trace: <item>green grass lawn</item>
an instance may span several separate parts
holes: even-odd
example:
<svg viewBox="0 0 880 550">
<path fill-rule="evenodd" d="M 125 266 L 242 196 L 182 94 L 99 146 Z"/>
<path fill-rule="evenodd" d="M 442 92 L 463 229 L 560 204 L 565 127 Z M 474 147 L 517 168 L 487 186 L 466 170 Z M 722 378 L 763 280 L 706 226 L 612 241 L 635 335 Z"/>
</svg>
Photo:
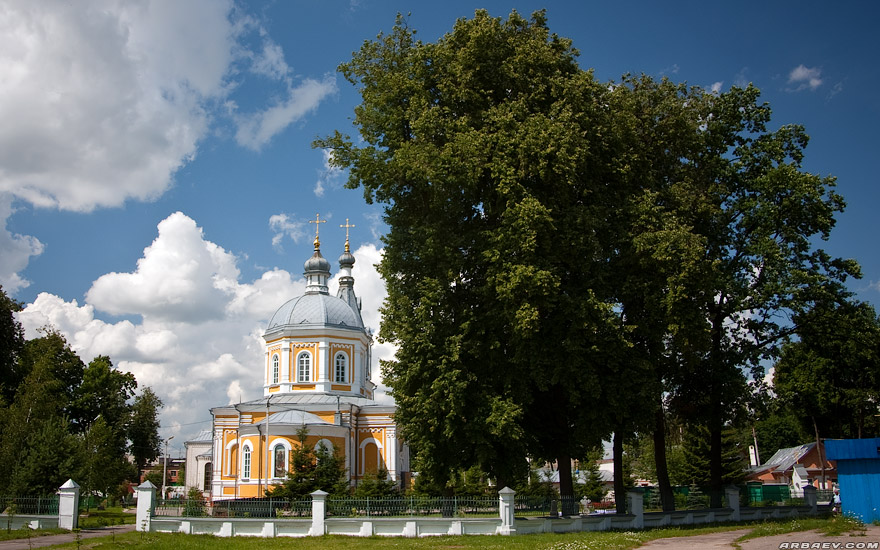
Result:
<svg viewBox="0 0 880 550">
<path fill-rule="evenodd" d="M 16 530 L 7 530 L 4 528 L 0 530 L 0 541 L 20 539 L 25 539 L 29 537 L 34 537 L 67 533 L 67 530 L 55 528 L 51 529 L 31 530 L 22 529 Z"/>
<path fill-rule="evenodd" d="M 137 515 L 133 512 L 124 512 L 122 507 L 118 506 L 114 507 L 109 507 L 104 510 L 91 509 L 88 513 L 80 512 L 79 527 L 84 529 L 127 524 L 135 524 Z"/>
<path fill-rule="evenodd" d="M 648 541 L 660 538 L 680 537 L 734 530 L 752 529 L 751 533 L 739 539 L 817 529 L 832 535 L 861 527 L 859 523 L 835 518 L 810 518 L 784 521 L 772 521 L 704 527 L 655 529 L 642 531 L 593 532 L 557 534 L 520 535 L 507 537 L 497 536 L 448 536 L 419 538 L 355 537 L 333 536 L 297 538 L 220 538 L 209 536 L 134 532 L 93 539 L 57 546 L 52 548 L 86 548 L 100 550 L 139 547 L 162 550 L 199 550 L 203 549 L 256 550 L 294 547 L 298 550 L 366 550 L 392 547 L 401 548 L 449 549 L 454 548 L 575 550 L 625 550 L 635 548 Z"/>
<path fill-rule="evenodd" d="M 116 525 L 135 524 L 137 515 L 133 512 L 124 512 L 122 507 L 113 507 L 103 510 L 92 509 L 87 513 L 81 512 L 79 520 L 79 528 L 84 529 L 91 529 Z M 25 529 L 11 530 L 0 528 L 0 541 L 42 536 L 68 533 L 67 530 L 55 528 L 50 529 L 32 530 Z"/>
</svg>

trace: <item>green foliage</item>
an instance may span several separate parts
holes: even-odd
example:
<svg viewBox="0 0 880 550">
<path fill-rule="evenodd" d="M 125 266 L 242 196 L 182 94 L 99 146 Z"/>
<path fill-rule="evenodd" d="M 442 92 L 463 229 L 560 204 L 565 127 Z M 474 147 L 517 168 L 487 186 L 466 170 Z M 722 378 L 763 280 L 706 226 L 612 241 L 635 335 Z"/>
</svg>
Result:
<svg viewBox="0 0 880 550">
<path fill-rule="evenodd" d="M 136 396 L 133 402 L 128 427 L 128 437 L 131 443 L 131 453 L 138 471 L 142 471 L 148 462 L 155 460 L 159 456 L 161 443 L 158 432 L 159 427 L 158 414 L 163 405 L 162 401 L 158 398 L 150 387 L 145 387 L 140 395 Z"/>
<path fill-rule="evenodd" d="M 601 476 L 599 466 L 595 461 L 588 461 L 585 470 L 586 474 L 585 481 L 577 491 L 575 496 L 585 497 L 592 502 L 601 502 L 604 498 L 606 494 L 606 488 Z"/>
<path fill-rule="evenodd" d="M 654 429 L 658 410 L 708 427 L 708 475 L 715 499 L 724 480 L 723 428 L 742 411 L 750 392 L 746 375 L 762 381 L 764 363 L 793 329 L 786 320 L 803 314 L 822 300 L 845 295 L 844 281 L 859 272 L 855 262 L 832 258 L 813 244 L 827 237 L 845 203 L 834 190 L 835 179 L 807 173 L 801 168 L 808 137 L 796 124 L 769 131 L 770 110 L 753 86 L 718 93 L 643 76 L 624 76 L 620 82 L 602 83 L 578 66 L 572 43 L 549 32 L 545 13 L 494 19 L 481 9 L 433 43 L 421 43 L 400 16 L 391 32 L 365 43 L 340 70 L 362 95 L 354 120 L 360 139 L 336 133 L 314 143 L 333 150 L 333 165 L 348 169 L 350 188 L 362 188 L 367 201 L 383 203 L 389 229 L 379 270 L 388 288 L 380 337 L 399 346 L 395 359 L 383 362 L 383 376 L 397 402 L 397 423 L 415 454 L 418 469 L 434 480 L 450 481 L 455 472 L 477 464 L 504 485 L 517 478 L 526 454 L 549 456 L 564 465 L 614 432 L 624 438 Z M 561 491 L 571 494 L 571 479 L 562 472 Z"/>
<path fill-rule="evenodd" d="M 21 310 L 21 304 L 10 298 L 0 286 L 0 405 L 11 402 L 14 397 L 17 388 L 26 374 L 19 360 L 25 342 L 23 329 L 13 314 Z"/>
<path fill-rule="evenodd" d="M 854 301 L 826 301 L 797 318 L 799 340 L 786 345 L 775 366 L 774 387 L 787 410 L 801 422 L 800 431 L 814 436 L 815 429 L 825 438 L 859 438 L 880 436 L 880 428 L 876 416 L 876 404 L 880 399 L 880 321 L 871 305 Z"/>
<path fill-rule="evenodd" d="M 3 370 L 3 386 L 0 390 L 0 462 L 8 466 L 0 469 L 0 492 L 18 494 L 53 494 L 68 478 L 75 478 L 83 487 L 84 495 L 94 491 L 110 496 L 125 479 L 136 479 L 136 472 L 127 459 L 131 407 L 128 402 L 137 385 L 133 375 L 115 370 L 109 357 L 99 355 L 86 366 L 58 331 L 43 329 L 40 337 L 24 341 L 20 325 L 12 317 L 9 326 L 4 325 L 8 315 L 19 306 L 0 291 L 0 366 Z M 158 426 L 154 409 L 151 420 Z"/>
<path fill-rule="evenodd" d="M 559 493 L 550 481 L 546 477 L 539 468 L 533 466 L 529 472 L 528 480 L 516 486 L 515 488 L 517 495 L 522 496 L 537 498 L 553 499 L 558 497 Z"/>
<path fill-rule="evenodd" d="M 359 480 L 353 494 L 354 497 L 361 498 L 383 498 L 392 496 L 398 493 L 394 482 L 388 479 L 388 472 L 382 467 L 377 474 L 367 474 L 363 479 Z"/>
<path fill-rule="evenodd" d="M 308 429 L 303 425 L 297 433 L 300 444 L 291 451 L 289 459 L 289 466 L 286 479 L 282 484 L 266 492 L 267 496 L 297 500 L 309 498 L 310 494 L 317 490 L 322 490 L 332 495 L 347 496 L 350 491 L 344 460 L 339 454 L 336 448 L 328 449 L 323 445 L 319 445 L 317 449 L 307 443 Z"/>
<path fill-rule="evenodd" d="M 711 451 L 708 439 L 709 430 L 704 426 L 690 424 L 687 428 L 683 443 L 683 453 L 685 457 L 685 468 L 681 475 L 688 485 L 694 486 L 707 487 L 711 486 L 710 467 Z M 738 446 L 737 433 L 732 427 L 724 430 L 722 443 L 723 449 L 723 458 L 722 465 L 723 469 L 722 480 L 725 485 L 737 484 L 744 481 L 744 473 L 747 463 L 744 450 Z"/>
</svg>

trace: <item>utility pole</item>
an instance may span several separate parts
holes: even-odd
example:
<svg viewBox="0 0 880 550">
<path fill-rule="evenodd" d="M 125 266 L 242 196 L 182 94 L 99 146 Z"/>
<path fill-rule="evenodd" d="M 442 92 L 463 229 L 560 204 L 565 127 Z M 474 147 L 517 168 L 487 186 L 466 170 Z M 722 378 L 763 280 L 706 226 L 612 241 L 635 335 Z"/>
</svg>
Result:
<svg viewBox="0 0 880 550">
<path fill-rule="evenodd" d="M 163 474 L 162 483 L 161 498 L 164 499 L 166 498 L 166 485 L 167 465 L 168 445 L 169 441 L 175 437 L 173 435 L 165 440 L 165 450 L 163 460 Z"/>
</svg>

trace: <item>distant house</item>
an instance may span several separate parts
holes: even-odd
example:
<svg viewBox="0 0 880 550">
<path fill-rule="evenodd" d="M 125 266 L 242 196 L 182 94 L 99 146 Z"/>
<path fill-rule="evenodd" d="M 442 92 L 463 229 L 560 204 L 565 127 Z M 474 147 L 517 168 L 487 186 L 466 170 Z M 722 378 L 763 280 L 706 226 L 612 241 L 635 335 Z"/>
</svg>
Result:
<svg viewBox="0 0 880 550">
<path fill-rule="evenodd" d="M 828 456 L 837 462 L 839 474 L 838 478 L 842 509 L 844 514 L 853 516 L 866 523 L 870 523 L 880 521 L 880 474 L 880 438 L 866 439 L 830 440 L 826 442 Z"/>
<path fill-rule="evenodd" d="M 834 463 L 825 456 L 824 443 L 818 447 L 815 442 L 793 447 L 780 449 L 768 460 L 764 464 L 750 467 L 746 476 L 747 481 L 769 484 L 782 484 L 790 486 L 794 491 L 800 491 L 808 484 L 820 489 L 830 489 L 833 483 L 837 478 L 837 470 Z"/>
</svg>

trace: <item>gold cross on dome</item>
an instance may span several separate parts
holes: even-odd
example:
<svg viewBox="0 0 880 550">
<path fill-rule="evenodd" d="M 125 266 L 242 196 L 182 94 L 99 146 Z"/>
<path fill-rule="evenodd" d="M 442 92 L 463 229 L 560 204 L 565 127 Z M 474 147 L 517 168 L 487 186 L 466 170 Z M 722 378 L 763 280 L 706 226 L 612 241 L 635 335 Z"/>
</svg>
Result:
<svg viewBox="0 0 880 550">
<path fill-rule="evenodd" d="M 345 252 L 350 252 L 349 237 L 349 228 L 351 228 L 355 227 L 355 225 L 349 223 L 349 218 L 346 218 L 346 224 L 344 225 L 340 224 L 340 228 L 344 228 L 346 229 L 346 233 Z"/>
<path fill-rule="evenodd" d="M 316 251 L 320 247 L 319 237 L 319 231 L 320 223 L 326 223 L 326 220 L 321 220 L 320 215 L 316 213 L 315 220 L 309 220 L 309 223 L 316 223 L 316 235 L 314 243 Z"/>
</svg>

